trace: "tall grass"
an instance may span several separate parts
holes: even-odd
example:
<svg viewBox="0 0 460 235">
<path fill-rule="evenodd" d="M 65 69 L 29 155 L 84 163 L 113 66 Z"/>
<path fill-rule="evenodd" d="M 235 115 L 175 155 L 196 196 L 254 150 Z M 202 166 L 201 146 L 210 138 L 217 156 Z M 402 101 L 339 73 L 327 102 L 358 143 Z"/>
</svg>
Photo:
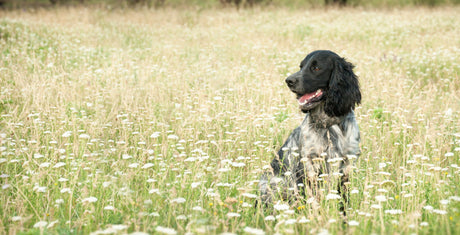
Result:
<svg viewBox="0 0 460 235">
<path fill-rule="evenodd" d="M 192 8 L 203 8 L 207 9 L 211 8 L 232 7 L 265 7 L 269 6 L 274 7 L 303 8 L 316 8 L 328 5 L 327 1 L 323 0 L 54 0 L 54 2 L 49 0 L 0 0 L 0 6 L 8 9 L 13 8 L 29 7 L 72 6 L 96 6 L 108 8 L 144 7 L 149 8 L 173 7 Z M 355 7 L 399 7 L 404 6 L 408 7 L 415 6 L 447 6 L 459 4 L 460 0 L 347 0 L 345 5 Z M 334 7 L 338 4 L 328 4 Z"/>
<path fill-rule="evenodd" d="M 55 234 L 119 233 L 200 234 L 240 233 L 255 234 L 291 233 L 410 234 L 458 234 L 460 225 L 459 164 L 460 146 L 460 84 L 459 79 L 460 61 L 458 8 L 425 9 L 419 8 L 391 11 L 359 11 L 355 9 L 303 10 L 234 10 L 230 9 L 193 11 L 167 9 L 128 11 L 111 11 L 76 8 L 44 10 L 0 12 L 0 153 L 0 233 Z M 314 210 L 307 201 L 293 206 L 280 201 L 273 211 L 254 208 L 257 192 L 257 181 L 289 133 L 302 119 L 293 96 L 284 85 L 284 78 L 296 70 L 301 59 L 309 52 L 318 49 L 331 49 L 356 65 L 363 93 L 363 102 L 356 112 L 361 131 L 363 153 L 357 161 L 351 179 L 347 221 L 343 221 L 338 212 L 338 200 L 322 198 L 319 210 Z M 323 195 L 333 194 L 333 189 L 323 188 Z"/>
</svg>

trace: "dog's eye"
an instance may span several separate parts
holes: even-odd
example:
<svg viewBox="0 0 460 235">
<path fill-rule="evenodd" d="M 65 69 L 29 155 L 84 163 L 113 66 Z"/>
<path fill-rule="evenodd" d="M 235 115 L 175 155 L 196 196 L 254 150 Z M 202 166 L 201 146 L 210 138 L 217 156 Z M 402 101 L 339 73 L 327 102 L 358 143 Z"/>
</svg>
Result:
<svg viewBox="0 0 460 235">
<path fill-rule="evenodd" d="M 318 71 L 321 69 L 317 66 L 312 66 L 311 69 L 313 71 Z"/>
</svg>

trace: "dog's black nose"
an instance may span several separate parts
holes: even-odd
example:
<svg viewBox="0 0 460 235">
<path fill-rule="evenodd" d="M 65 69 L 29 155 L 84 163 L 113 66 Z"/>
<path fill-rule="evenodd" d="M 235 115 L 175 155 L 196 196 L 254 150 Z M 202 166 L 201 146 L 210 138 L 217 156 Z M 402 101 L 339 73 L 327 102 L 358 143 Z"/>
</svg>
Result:
<svg viewBox="0 0 460 235">
<path fill-rule="evenodd" d="M 288 86 L 291 87 L 295 86 L 297 82 L 297 79 L 295 77 L 291 76 L 287 77 L 289 78 L 285 78 L 287 79 L 285 80 Z"/>
</svg>

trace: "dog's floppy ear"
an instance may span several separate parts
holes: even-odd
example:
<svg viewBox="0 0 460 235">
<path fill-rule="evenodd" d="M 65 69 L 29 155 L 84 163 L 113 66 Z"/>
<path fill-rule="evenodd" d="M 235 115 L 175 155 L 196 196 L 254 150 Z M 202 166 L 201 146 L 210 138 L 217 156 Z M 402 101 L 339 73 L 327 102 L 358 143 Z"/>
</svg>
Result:
<svg viewBox="0 0 460 235">
<path fill-rule="evenodd" d="M 356 105 L 360 104 L 361 100 L 361 95 L 359 86 L 359 82 L 357 77 L 353 71 L 354 66 L 342 58 L 338 57 L 333 59 L 334 67 L 332 72 L 326 97 L 325 106 L 325 111 L 327 115 L 332 116 L 341 116 L 346 114 L 355 108 L 355 104 Z"/>
</svg>

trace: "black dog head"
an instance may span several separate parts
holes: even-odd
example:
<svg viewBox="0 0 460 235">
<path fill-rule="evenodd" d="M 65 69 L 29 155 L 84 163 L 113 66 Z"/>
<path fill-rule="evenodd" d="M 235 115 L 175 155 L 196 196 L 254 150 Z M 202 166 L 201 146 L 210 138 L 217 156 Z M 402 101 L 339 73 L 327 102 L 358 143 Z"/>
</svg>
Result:
<svg viewBox="0 0 460 235">
<path fill-rule="evenodd" d="M 320 104 L 324 104 L 324 110 L 329 117 L 342 116 L 354 109 L 355 105 L 360 104 L 361 96 L 357 77 L 353 72 L 353 65 L 333 52 L 324 50 L 319 50 L 311 53 L 301 62 L 299 71 L 289 76 L 286 80 L 286 82 L 291 91 L 295 93 L 299 102 L 300 108 L 305 113 L 315 108 Z"/>
</svg>

